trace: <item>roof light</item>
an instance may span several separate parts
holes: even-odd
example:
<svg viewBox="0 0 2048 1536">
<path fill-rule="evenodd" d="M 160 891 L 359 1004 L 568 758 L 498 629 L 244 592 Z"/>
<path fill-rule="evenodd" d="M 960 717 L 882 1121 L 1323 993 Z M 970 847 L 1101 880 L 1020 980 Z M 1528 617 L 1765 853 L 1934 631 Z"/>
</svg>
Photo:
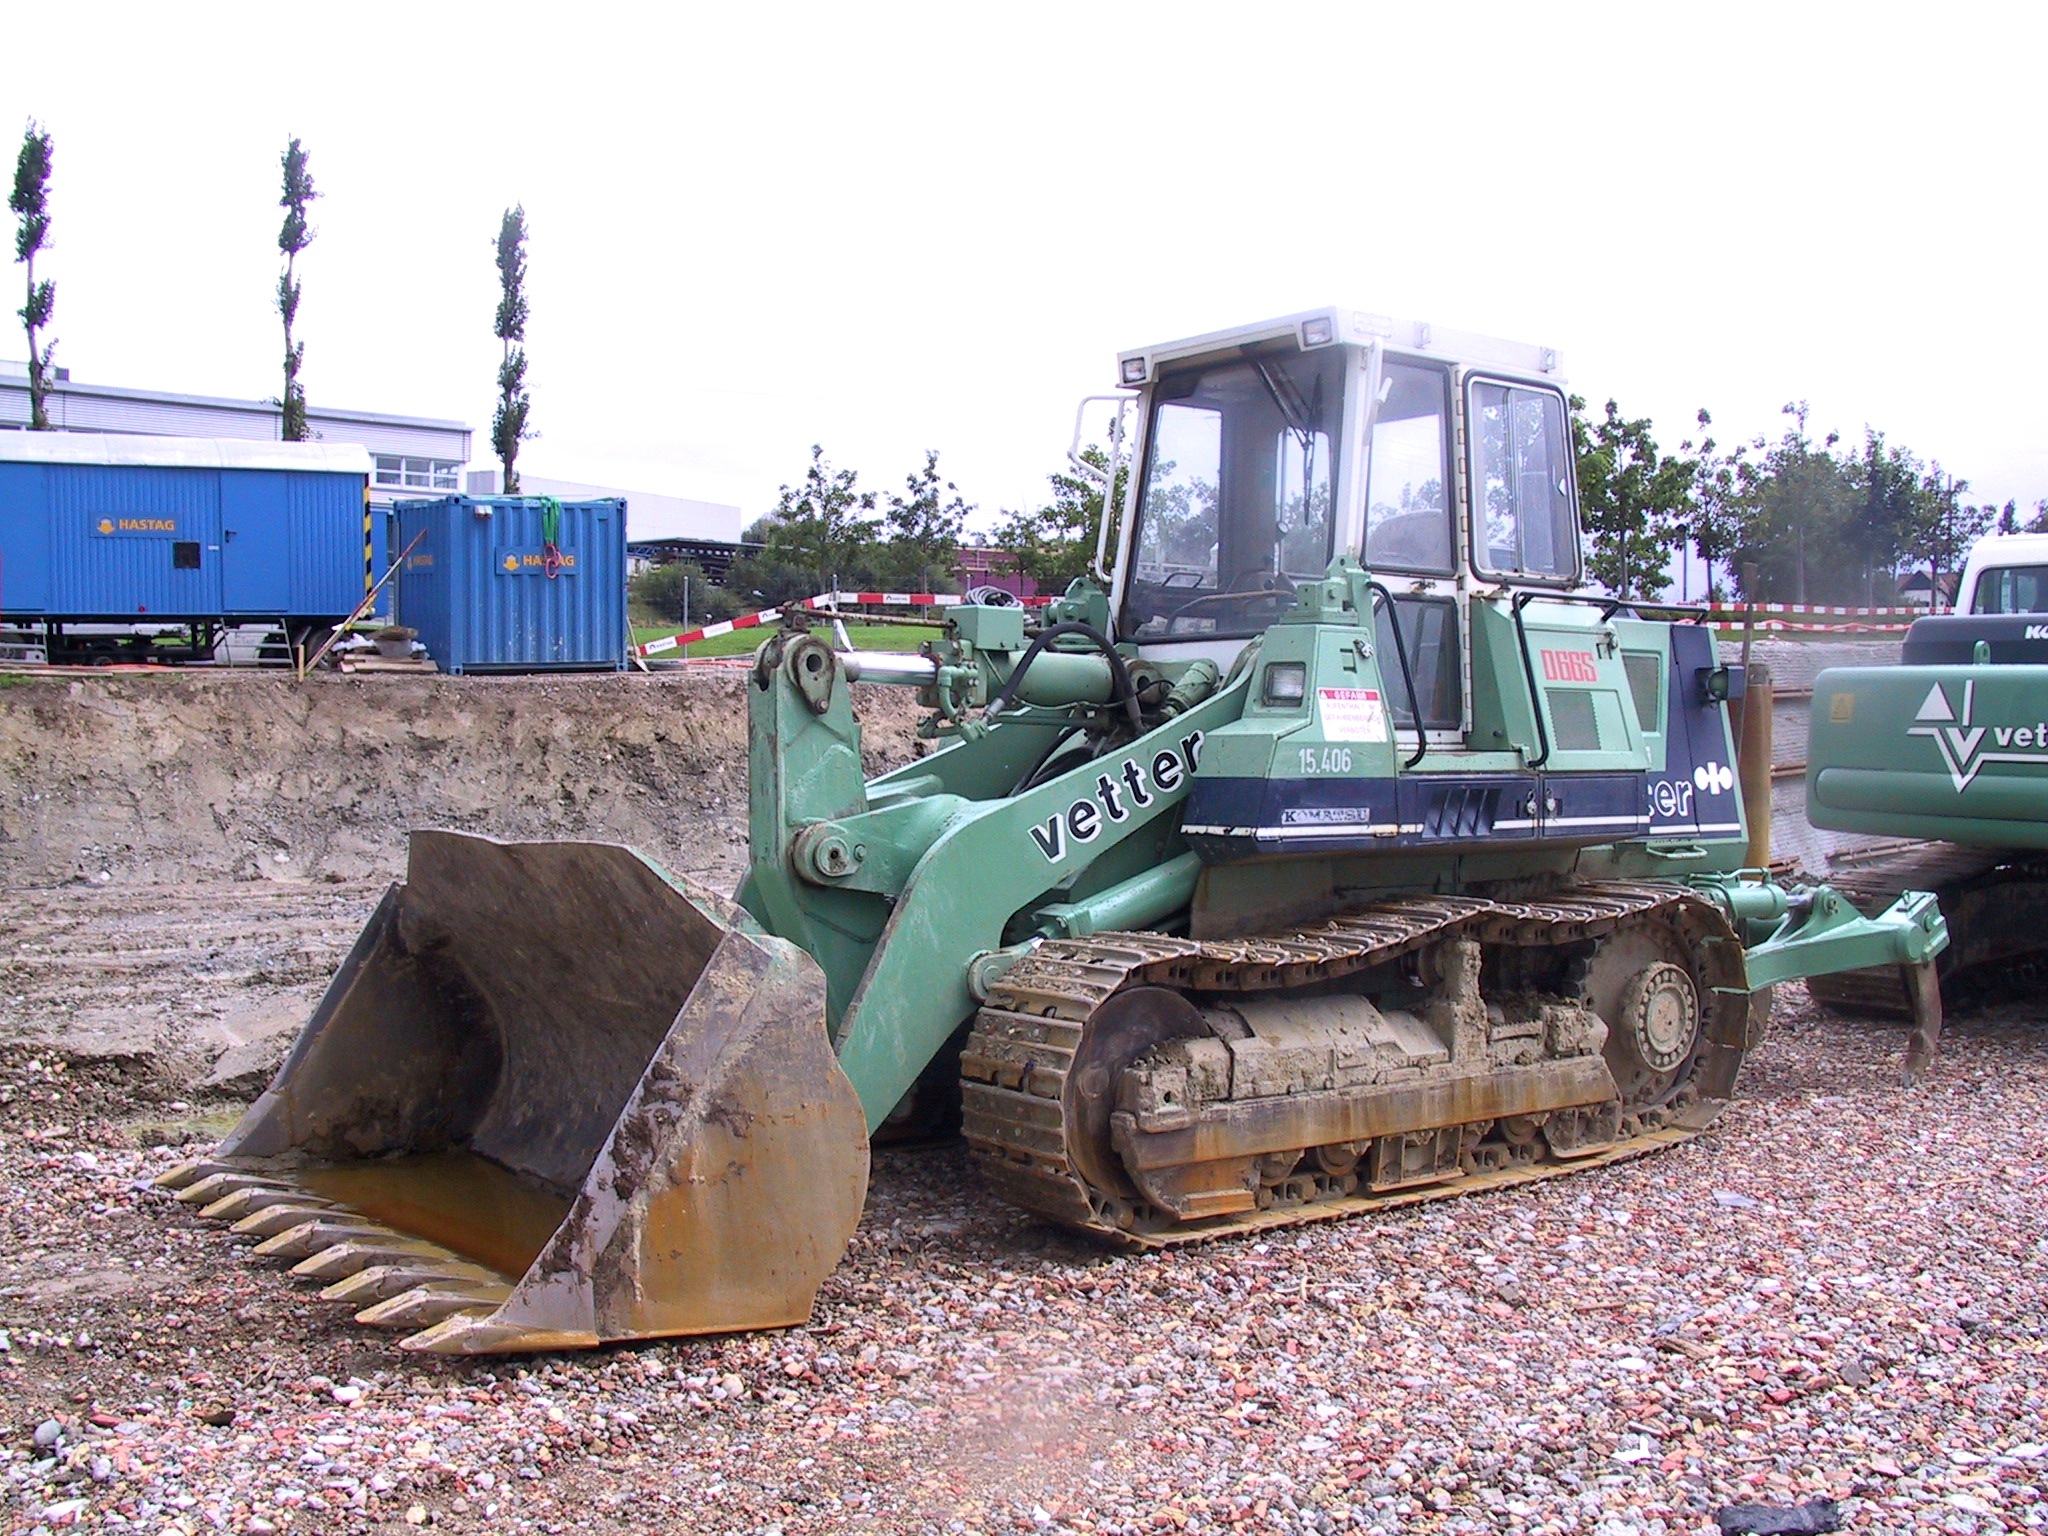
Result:
<svg viewBox="0 0 2048 1536">
<path fill-rule="evenodd" d="M 1321 315 L 1303 321 L 1300 328 L 1300 346 L 1306 349 L 1329 345 L 1334 339 L 1334 326 L 1331 316 Z"/>
<path fill-rule="evenodd" d="M 1121 359 L 1120 374 L 1122 383 L 1126 385 L 1136 385 L 1145 383 L 1148 373 L 1147 358 L 1141 355 Z"/>
</svg>

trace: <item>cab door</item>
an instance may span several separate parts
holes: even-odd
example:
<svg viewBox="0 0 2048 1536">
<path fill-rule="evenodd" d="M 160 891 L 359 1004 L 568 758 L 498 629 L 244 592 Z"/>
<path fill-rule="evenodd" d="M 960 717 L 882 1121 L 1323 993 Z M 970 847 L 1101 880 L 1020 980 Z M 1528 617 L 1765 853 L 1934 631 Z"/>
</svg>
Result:
<svg viewBox="0 0 2048 1536">
<path fill-rule="evenodd" d="M 1452 457 L 1452 376 L 1448 367 L 1417 359 L 1387 356 L 1381 360 L 1368 442 L 1362 561 L 1391 596 L 1376 611 L 1376 643 L 1394 722 L 1403 734 L 1421 729 L 1435 746 L 1462 747 L 1467 720 L 1464 679 L 1464 625 L 1456 579 L 1455 502 Z"/>
</svg>

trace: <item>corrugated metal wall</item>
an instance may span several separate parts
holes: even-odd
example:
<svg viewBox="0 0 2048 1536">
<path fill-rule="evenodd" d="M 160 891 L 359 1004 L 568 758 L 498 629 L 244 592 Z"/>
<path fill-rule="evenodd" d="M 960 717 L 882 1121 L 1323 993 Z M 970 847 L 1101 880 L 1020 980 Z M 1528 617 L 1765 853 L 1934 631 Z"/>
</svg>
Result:
<svg viewBox="0 0 2048 1536">
<path fill-rule="evenodd" d="M 364 479 L 360 474 L 190 467 L 0 462 L 0 612 L 74 619 L 342 618 L 356 606 L 365 591 Z"/>
<path fill-rule="evenodd" d="M 551 575 L 543 541 L 545 508 L 539 499 L 460 497 L 399 504 L 394 558 L 424 531 L 424 536 L 396 578 L 398 621 L 415 629 L 438 666 L 448 672 L 543 670 L 557 668 L 621 668 L 626 644 L 625 502 L 614 499 L 562 503 L 556 544 L 563 560 Z"/>
<path fill-rule="evenodd" d="M 329 475 L 290 475 L 286 511 L 290 524 L 289 611 L 302 613 L 349 612 L 363 597 L 363 525 L 367 504 L 362 483 L 349 478 Z"/>
<path fill-rule="evenodd" d="M 54 384 L 44 402 L 53 426 L 60 430 L 262 441 L 276 441 L 280 433 L 278 408 L 264 403 L 66 383 Z M 461 424 L 313 406 L 307 416 L 315 437 L 328 442 L 361 444 L 374 453 L 410 455 L 466 462 L 470 453 L 471 430 Z M 0 427 L 26 424 L 30 416 L 26 379 L 0 379 Z"/>
<path fill-rule="evenodd" d="M 49 610 L 54 613 L 202 616 L 221 612 L 219 505 L 219 471 L 86 465 L 48 465 L 46 485 L 52 556 Z M 191 566 L 179 569 L 177 545 L 196 545 Z"/>
</svg>

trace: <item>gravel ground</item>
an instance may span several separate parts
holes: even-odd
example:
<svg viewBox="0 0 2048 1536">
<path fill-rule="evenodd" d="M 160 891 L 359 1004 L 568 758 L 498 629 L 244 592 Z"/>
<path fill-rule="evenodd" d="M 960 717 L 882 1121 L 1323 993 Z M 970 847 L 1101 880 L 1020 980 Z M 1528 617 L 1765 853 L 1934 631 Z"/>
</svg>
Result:
<svg viewBox="0 0 2048 1536">
<path fill-rule="evenodd" d="M 157 1143 L 213 1135 L 235 1106 L 195 1104 L 167 1063 L 38 1047 L 37 1021 L 79 1002 L 82 967 L 142 1005 L 201 1016 L 299 1004 L 375 889 L 339 886 L 316 926 L 234 920 L 200 944 L 206 965 L 146 921 L 125 945 L 92 938 L 91 903 L 42 892 L 1 897 L 0 1044 L 0 1530 L 569 1532 L 1116 1531 L 1696 1532 L 1727 1502 L 1840 1498 L 1851 1529 L 1974 1532 L 2048 1528 L 2048 1224 L 2047 1043 L 2028 1016 L 1956 1021 L 1936 1080 L 1906 1097 L 1895 1088 L 1899 1029 L 1817 1017 L 1795 987 L 1717 1131 L 1662 1156 L 1524 1190 L 1156 1257 L 1105 1255 L 989 1200 L 956 1147 L 879 1154 L 865 1222 L 807 1328 L 487 1364 L 413 1362 L 145 1187 L 184 1152 Z"/>
</svg>

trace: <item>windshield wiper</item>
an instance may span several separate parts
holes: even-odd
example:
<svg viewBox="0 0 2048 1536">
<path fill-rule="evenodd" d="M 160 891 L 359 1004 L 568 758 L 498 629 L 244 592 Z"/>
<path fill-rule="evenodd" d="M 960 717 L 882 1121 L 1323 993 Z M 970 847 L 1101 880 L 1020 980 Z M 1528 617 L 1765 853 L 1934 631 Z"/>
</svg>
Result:
<svg viewBox="0 0 2048 1536">
<path fill-rule="evenodd" d="M 1290 431 L 1305 448 L 1320 427 L 1322 412 L 1322 378 L 1319 371 L 1313 385 L 1313 403 L 1303 397 L 1296 382 L 1285 372 L 1276 373 L 1264 358 L 1252 358 L 1252 363 Z"/>
</svg>

